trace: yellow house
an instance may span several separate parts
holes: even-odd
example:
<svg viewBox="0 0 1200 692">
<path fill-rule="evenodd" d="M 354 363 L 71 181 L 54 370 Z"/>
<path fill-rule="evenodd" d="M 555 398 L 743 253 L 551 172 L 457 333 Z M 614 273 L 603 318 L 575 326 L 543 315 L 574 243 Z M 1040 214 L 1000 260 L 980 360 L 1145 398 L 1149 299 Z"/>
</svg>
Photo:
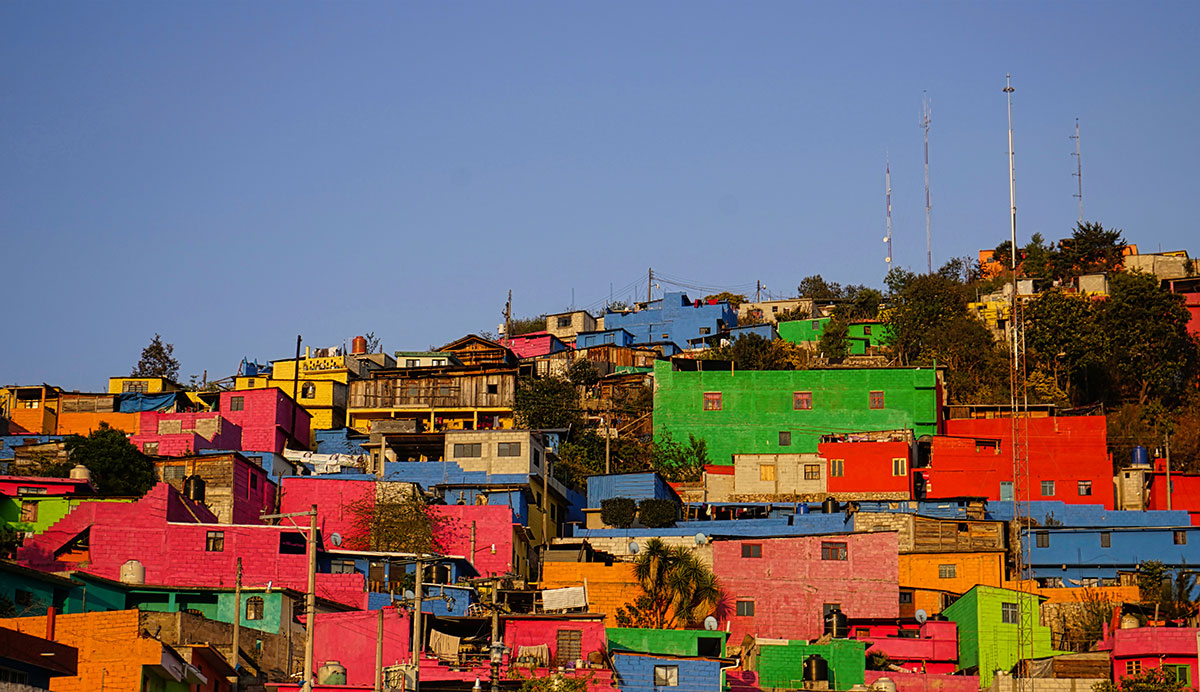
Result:
<svg viewBox="0 0 1200 692">
<path fill-rule="evenodd" d="M 312 431 L 345 427 L 349 382 L 360 377 L 363 367 L 361 360 L 345 355 L 321 357 L 311 357 L 307 354 L 299 360 L 291 359 L 272 361 L 272 369 L 266 374 L 235 377 L 234 389 L 239 391 L 273 387 L 278 388 L 290 397 L 295 393 L 295 397 L 300 406 L 312 416 L 310 427 Z"/>
<path fill-rule="evenodd" d="M 181 386 L 167 378 L 161 377 L 109 377 L 108 394 L 137 393 L 162 393 L 182 390 Z"/>
</svg>

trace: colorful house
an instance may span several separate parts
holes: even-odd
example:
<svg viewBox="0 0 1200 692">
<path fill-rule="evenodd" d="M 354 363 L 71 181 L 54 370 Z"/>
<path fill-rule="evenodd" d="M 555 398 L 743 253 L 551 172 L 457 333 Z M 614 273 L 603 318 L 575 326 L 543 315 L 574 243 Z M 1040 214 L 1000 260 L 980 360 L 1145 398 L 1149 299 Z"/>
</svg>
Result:
<svg viewBox="0 0 1200 692">
<path fill-rule="evenodd" d="M 52 679 L 76 676 L 78 668 L 78 651 L 74 648 L 36 636 L 5 628 L 0 624 L 0 681 L 6 682 L 5 689 L 20 690 L 50 690 Z"/>
<path fill-rule="evenodd" d="M 676 688 L 687 690 L 720 690 L 724 684 L 722 667 L 731 663 L 714 658 L 676 655 L 670 656 L 618 651 L 611 654 L 618 687 L 624 692 L 658 692 L 665 689 Z"/>
<path fill-rule="evenodd" d="M 823 659 L 828 667 L 828 690 L 849 690 L 853 685 L 865 683 L 865 642 L 847 639 L 832 639 L 828 644 L 810 643 L 806 641 L 789 641 L 785 644 L 773 644 L 759 643 L 757 660 L 758 684 L 764 687 L 799 689 L 803 687 L 803 668 L 805 660 L 814 655 Z"/>
<path fill-rule="evenodd" d="M 43 384 L 28 386 L 8 386 L 0 388 L 0 419 L 8 419 L 8 435 L 30 434 L 37 435 L 54 435 L 57 431 L 57 419 L 60 397 L 63 392 L 62 388 Z"/>
<path fill-rule="evenodd" d="M 608 310 L 604 316 L 604 330 L 624 329 L 633 335 L 636 344 L 671 342 L 685 345 L 689 340 L 711 335 L 737 325 L 737 311 L 726 301 L 693 301 L 683 292 L 667 292 L 661 299 L 642 304 L 642 309 L 618 312 Z"/>
<path fill-rule="evenodd" d="M 1097 646 L 1097 650 L 1108 651 L 1112 664 L 1112 679 L 1118 683 L 1125 677 L 1136 675 L 1153 668 L 1162 668 L 1174 679 L 1186 686 L 1194 689 L 1200 686 L 1200 668 L 1197 657 L 1197 645 L 1200 629 L 1187 628 L 1139 627 L 1130 629 L 1114 629 Z"/>
<path fill-rule="evenodd" d="M 855 431 L 891 431 L 912 430 L 917 437 L 939 431 L 942 388 L 940 371 L 932 368 L 893 368 L 766 371 L 703 370 L 706 361 L 676 361 L 655 363 L 654 427 L 656 439 L 669 434 L 676 440 L 687 440 L 690 434 L 707 441 L 709 453 L 715 464 L 730 464 L 734 454 L 817 453 L 822 435 Z"/>
<path fill-rule="evenodd" d="M 878 652 L 886 655 L 890 663 L 915 673 L 948 674 L 955 672 L 958 653 L 957 624 L 951 621 L 929 621 L 911 626 L 894 625 L 858 626 L 852 627 L 852 637 L 867 643 L 867 653 Z"/>
<path fill-rule="evenodd" d="M 582 332 L 588 332 L 604 328 L 599 326 L 596 318 L 586 311 L 577 310 L 546 315 L 545 331 L 550 333 L 566 343 L 574 343 L 578 334 Z"/>
<path fill-rule="evenodd" d="M 145 412 L 141 414 L 138 433 L 130 440 L 147 455 L 184 456 L 204 450 L 254 451 L 279 453 L 288 448 L 307 448 L 310 442 L 310 414 L 277 387 L 220 392 L 215 411 L 175 413 Z"/>
<path fill-rule="evenodd" d="M 862 441 L 838 440 L 818 444 L 818 450 L 828 475 L 827 492 L 840 500 L 867 499 L 906 500 L 912 498 L 911 478 L 913 444 L 910 440 L 888 441 Z"/>
<path fill-rule="evenodd" d="M 513 405 L 515 398 L 517 369 L 515 364 L 487 364 L 472 366 L 449 366 L 437 368 L 402 368 L 375 372 L 371 378 L 351 382 L 347 424 L 360 432 L 404 435 L 451 430 L 503 429 L 513 427 Z"/>
<path fill-rule="evenodd" d="M 540 586 L 545 589 L 576 587 L 587 583 L 588 612 L 604 615 L 606 625 L 611 628 L 617 626 L 617 610 L 633 602 L 642 592 L 634 575 L 632 562 L 592 562 L 558 561 L 549 555 L 542 565 Z"/>
<path fill-rule="evenodd" d="M 735 642 L 745 636 L 800 639 L 820 637 L 824 630 L 824 615 L 837 608 L 852 619 L 897 618 L 899 608 L 899 593 L 897 579 L 897 538 L 894 532 L 884 532 L 755 539 L 713 539 L 713 572 L 718 579 L 729 603 L 728 609 L 716 617 Z"/>
<path fill-rule="evenodd" d="M 988 586 L 975 586 L 943 611 L 943 615 L 958 625 L 958 670 L 977 669 L 982 688 L 990 687 L 996 671 L 1009 671 L 1020 660 L 1044 658 L 1056 655 L 1051 646 L 1051 629 L 1042 625 L 1039 614 L 1041 598 L 1037 595 Z M 1031 630 L 1030 644 L 1022 644 L 1019 631 L 1022 627 Z"/>
<path fill-rule="evenodd" d="M 153 394 L 182 391 L 182 387 L 168 378 L 162 377 L 143 377 L 131 376 L 129 377 L 113 377 L 109 378 L 108 394 L 115 394 Z"/>
<path fill-rule="evenodd" d="M 1001 550 L 986 552 L 901 553 L 898 557 L 901 612 L 901 617 L 914 617 L 917 609 L 931 615 L 939 613 L 962 594 L 977 585 L 1000 587 L 1005 583 L 1005 552 Z"/>
<path fill-rule="evenodd" d="M 634 334 L 623 328 L 611 328 L 603 330 L 578 332 L 575 337 L 575 348 L 580 349 L 608 345 L 627 347 L 634 345 L 635 339 Z"/>
<path fill-rule="evenodd" d="M 608 645 L 611 652 L 623 652 L 678 656 L 697 656 L 713 658 L 721 658 L 725 656 L 725 643 L 730 634 L 722 631 L 633 628 L 607 628 Z"/>
<path fill-rule="evenodd" d="M 544 331 L 540 331 L 507 337 L 502 340 L 503 344 L 513 352 L 519 360 L 529 359 L 559 352 L 571 350 L 572 346 L 562 341 L 559 337 Z"/>
<path fill-rule="evenodd" d="M 851 321 L 847 326 L 847 342 L 849 355 L 867 355 L 891 343 L 890 326 L 876 320 Z M 815 345 L 822 338 L 824 330 L 832 318 L 828 317 L 816 317 L 809 319 L 782 322 L 778 324 L 779 338 L 792 343 Z"/>
<path fill-rule="evenodd" d="M 272 513 L 275 508 L 278 488 L 263 468 L 237 452 L 223 452 L 214 454 L 196 455 L 179 458 L 161 458 L 154 460 L 160 481 L 168 483 L 180 493 L 186 493 L 188 478 L 192 481 L 193 499 L 202 503 L 217 516 L 218 522 L 232 524 L 262 524 L 261 515 Z M 197 489 L 196 480 L 202 481 L 203 489 Z"/>
</svg>

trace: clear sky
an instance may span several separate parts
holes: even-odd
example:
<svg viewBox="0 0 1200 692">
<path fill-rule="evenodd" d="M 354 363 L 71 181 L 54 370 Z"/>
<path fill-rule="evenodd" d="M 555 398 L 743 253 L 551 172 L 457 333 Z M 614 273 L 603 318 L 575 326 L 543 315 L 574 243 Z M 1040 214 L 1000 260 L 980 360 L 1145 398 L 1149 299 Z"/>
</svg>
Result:
<svg viewBox="0 0 1200 692">
<path fill-rule="evenodd" d="M 71 389 L 102 391 L 108 376 L 126 374 L 156 331 L 174 345 L 184 374 L 231 375 L 242 358 L 288 358 L 300 333 L 311 346 L 333 346 L 374 330 L 388 352 L 443 344 L 466 333 L 495 329 L 509 288 L 517 316 L 603 305 L 606 298 L 644 297 L 647 267 L 687 283 L 752 291 L 756 280 L 787 296 L 805 275 L 880 286 L 884 265 L 884 160 L 891 155 L 896 266 L 925 269 L 921 99 L 930 96 L 934 263 L 994 246 L 1009 236 L 1005 72 L 1013 73 L 1019 235 L 1068 236 L 1078 216 L 1072 134 L 1076 117 L 1081 123 L 1085 217 L 1122 230 L 1141 250 L 1200 249 L 1194 211 L 1200 161 L 1200 3 L 1192 2 L 351 2 L 55 2 L 10 0 L 0 6 L 0 246 L 8 297 L 0 334 L 0 383 L 52 383 Z"/>
</svg>

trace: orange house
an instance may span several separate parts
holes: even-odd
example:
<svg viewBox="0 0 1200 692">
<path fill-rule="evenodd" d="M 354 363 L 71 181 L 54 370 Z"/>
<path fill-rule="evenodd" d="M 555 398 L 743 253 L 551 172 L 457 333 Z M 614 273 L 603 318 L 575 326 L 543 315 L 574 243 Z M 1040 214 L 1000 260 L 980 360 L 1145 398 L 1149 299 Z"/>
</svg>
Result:
<svg viewBox="0 0 1200 692">
<path fill-rule="evenodd" d="M 615 563 L 608 565 L 602 562 L 544 562 L 543 567 L 541 587 L 545 589 L 586 586 L 589 613 L 604 613 L 606 627 L 617 627 L 616 613 L 619 608 L 634 601 L 641 593 L 641 589 L 634 575 L 632 563 Z"/>
<path fill-rule="evenodd" d="M 1003 587 L 1005 554 L 1002 550 L 973 552 L 906 553 L 899 555 L 898 574 L 901 593 L 901 616 L 920 609 L 931 615 L 940 612 L 948 603 L 947 596 L 961 595 L 977 585 Z M 904 602 L 906 592 L 910 594 L 908 603 Z"/>
</svg>

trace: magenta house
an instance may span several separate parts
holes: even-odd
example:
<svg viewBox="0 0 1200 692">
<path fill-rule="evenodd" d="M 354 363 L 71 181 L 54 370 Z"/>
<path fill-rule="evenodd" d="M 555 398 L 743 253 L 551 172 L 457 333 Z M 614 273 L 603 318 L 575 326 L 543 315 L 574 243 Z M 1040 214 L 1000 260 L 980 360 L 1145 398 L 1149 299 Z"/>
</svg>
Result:
<svg viewBox="0 0 1200 692">
<path fill-rule="evenodd" d="M 1113 680 L 1118 682 L 1126 676 L 1135 675 L 1149 669 L 1162 667 L 1187 686 L 1195 689 L 1199 683 L 1197 671 L 1198 666 L 1197 645 L 1200 628 L 1189 628 L 1140 627 L 1129 629 L 1115 629 L 1097 645 L 1097 650 L 1109 652 L 1112 665 Z"/>
<path fill-rule="evenodd" d="M 130 439 L 146 455 L 183 456 L 205 450 L 247 451 L 281 453 L 285 449 L 307 449 L 311 415 L 277 387 L 251 390 L 221 392 L 216 411 L 171 413 L 142 412 L 139 422 L 139 433 Z"/>
</svg>

